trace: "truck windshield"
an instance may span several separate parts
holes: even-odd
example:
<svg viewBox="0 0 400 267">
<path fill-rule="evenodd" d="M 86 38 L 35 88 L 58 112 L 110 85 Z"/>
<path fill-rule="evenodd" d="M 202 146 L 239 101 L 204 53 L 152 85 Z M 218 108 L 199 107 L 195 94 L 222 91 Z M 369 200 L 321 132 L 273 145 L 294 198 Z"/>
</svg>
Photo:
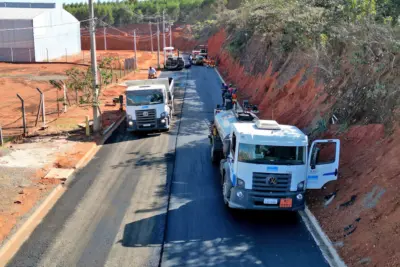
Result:
<svg viewBox="0 0 400 267">
<path fill-rule="evenodd" d="M 126 96 L 127 100 L 127 106 L 135 106 L 142 105 L 155 104 L 159 104 L 164 103 L 164 99 L 162 90 L 160 89 L 156 89 L 154 90 L 139 90 L 131 91 L 127 92 Z"/>
<path fill-rule="evenodd" d="M 258 145 L 240 143 L 239 146 L 238 159 L 240 162 L 260 164 L 286 165 L 301 165 L 305 164 L 304 160 L 305 156 L 305 148 L 303 147 L 278 146 Z"/>
</svg>

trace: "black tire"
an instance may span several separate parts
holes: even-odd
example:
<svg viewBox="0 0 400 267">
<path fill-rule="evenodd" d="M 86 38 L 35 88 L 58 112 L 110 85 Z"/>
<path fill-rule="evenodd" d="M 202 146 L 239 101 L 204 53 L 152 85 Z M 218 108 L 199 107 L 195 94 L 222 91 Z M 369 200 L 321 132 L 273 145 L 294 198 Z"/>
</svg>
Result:
<svg viewBox="0 0 400 267">
<path fill-rule="evenodd" d="M 216 164 L 220 162 L 220 155 L 219 151 L 215 151 L 214 137 L 212 137 L 211 150 L 211 159 L 212 163 Z"/>
</svg>

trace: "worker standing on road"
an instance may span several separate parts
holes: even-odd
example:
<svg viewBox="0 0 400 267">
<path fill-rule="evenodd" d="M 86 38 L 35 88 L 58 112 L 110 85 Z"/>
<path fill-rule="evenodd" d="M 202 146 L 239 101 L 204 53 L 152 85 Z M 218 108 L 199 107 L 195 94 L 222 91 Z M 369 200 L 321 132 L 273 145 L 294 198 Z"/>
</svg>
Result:
<svg viewBox="0 0 400 267">
<path fill-rule="evenodd" d="M 226 110 L 228 110 L 232 109 L 232 96 L 230 92 L 228 90 L 225 94 L 224 99 L 225 97 L 225 102 L 224 107 L 225 105 Z"/>
<path fill-rule="evenodd" d="M 222 83 L 221 91 L 222 95 L 222 100 L 223 104 L 222 104 L 224 107 L 225 103 L 225 95 L 228 91 L 227 85 L 224 83 Z"/>
</svg>

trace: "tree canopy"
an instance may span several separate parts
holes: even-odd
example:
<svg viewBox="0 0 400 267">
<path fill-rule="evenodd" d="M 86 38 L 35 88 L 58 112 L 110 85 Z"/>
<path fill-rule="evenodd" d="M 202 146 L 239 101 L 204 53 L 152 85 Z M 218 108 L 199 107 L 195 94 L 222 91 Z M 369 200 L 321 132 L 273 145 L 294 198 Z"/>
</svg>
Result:
<svg viewBox="0 0 400 267">
<path fill-rule="evenodd" d="M 118 26 L 124 24 L 135 23 L 150 20 L 162 15 L 164 9 L 169 20 L 190 23 L 197 19 L 207 19 L 214 14 L 207 7 L 211 7 L 216 3 L 225 3 L 226 0 L 155 0 L 152 1 L 134 1 L 112 2 L 104 2 L 98 1 L 94 6 L 95 16 L 99 19 L 109 24 Z M 79 20 L 84 20 L 89 18 L 89 12 L 87 3 L 76 3 L 74 4 L 65 4 L 64 8 Z M 201 12 L 205 8 L 207 12 Z"/>
</svg>

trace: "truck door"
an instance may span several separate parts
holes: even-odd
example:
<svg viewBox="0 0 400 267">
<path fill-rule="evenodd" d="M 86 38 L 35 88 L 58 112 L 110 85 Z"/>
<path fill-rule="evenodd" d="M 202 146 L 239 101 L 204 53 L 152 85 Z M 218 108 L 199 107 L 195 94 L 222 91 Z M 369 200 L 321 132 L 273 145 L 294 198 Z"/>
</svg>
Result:
<svg viewBox="0 0 400 267">
<path fill-rule="evenodd" d="M 340 153 L 340 140 L 336 139 L 331 139 L 327 140 L 317 140 L 312 143 L 308 159 L 308 163 L 307 184 L 306 189 L 320 189 L 327 183 L 331 181 L 337 180 L 338 174 L 339 161 Z"/>
</svg>

